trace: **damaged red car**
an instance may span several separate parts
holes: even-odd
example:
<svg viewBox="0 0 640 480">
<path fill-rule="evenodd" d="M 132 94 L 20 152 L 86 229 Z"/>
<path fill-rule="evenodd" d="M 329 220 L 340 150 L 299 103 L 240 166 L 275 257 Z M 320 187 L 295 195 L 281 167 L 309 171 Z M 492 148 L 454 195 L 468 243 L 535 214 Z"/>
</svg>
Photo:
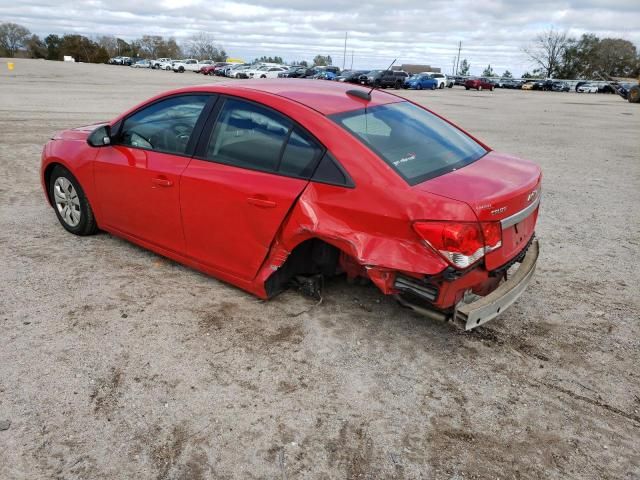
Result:
<svg viewBox="0 0 640 480">
<path fill-rule="evenodd" d="M 83 236 L 103 230 L 230 283 L 266 300 L 294 284 L 317 296 L 324 277 L 340 274 L 370 279 L 384 294 L 395 295 L 402 304 L 432 317 L 462 321 L 467 329 L 483 324 L 504 311 L 522 294 L 534 272 L 539 250 L 534 234 L 540 200 L 541 171 L 536 164 L 497 152 L 433 112 L 393 94 L 338 83 L 285 79 L 193 87 L 167 92 L 141 104 L 108 123 L 86 126 L 61 132 L 45 145 L 42 157 L 41 180 L 47 199 L 65 230 Z"/>
</svg>

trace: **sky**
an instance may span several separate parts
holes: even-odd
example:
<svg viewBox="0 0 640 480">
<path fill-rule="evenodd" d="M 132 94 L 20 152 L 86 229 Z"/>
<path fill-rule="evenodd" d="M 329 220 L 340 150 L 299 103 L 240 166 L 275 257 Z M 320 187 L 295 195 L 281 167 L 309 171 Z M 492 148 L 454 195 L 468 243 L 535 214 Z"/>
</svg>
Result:
<svg viewBox="0 0 640 480">
<path fill-rule="evenodd" d="M 462 42 L 461 58 L 469 60 L 472 74 L 480 74 L 489 63 L 498 75 L 507 69 L 517 76 L 534 67 L 521 49 L 531 44 L 538 33 L 550 28 L 566 32 L 575 37 L 588 32 L 602 37 L 616 37 L 631 41 L 640 49 L 640 0 L 512 0 L 452 0 L 442 1 L 420 0 L 369 0 L 365 1 L 313 0 L 0 0 L 0 22 L 20 23 L 38 35 L 73 33 L 89 36 L 114 35 L 129 40 L 148 34 L 175 37 L 179 42 L 198 32 L 210 33 L 230 56 L 251 60 L 262 55 L 283 57 L 287 61 L 311 59 L 318 54 L 331 55 L 334 65 L 358 68 L 384 68 L 397 58 L 397 64 L 408 63 L 430 64 L 450 74 L 458 51 L 458 42 Z M 347 55 L 344 59 L 345 32 L 347 35 Z"/>
</svg>

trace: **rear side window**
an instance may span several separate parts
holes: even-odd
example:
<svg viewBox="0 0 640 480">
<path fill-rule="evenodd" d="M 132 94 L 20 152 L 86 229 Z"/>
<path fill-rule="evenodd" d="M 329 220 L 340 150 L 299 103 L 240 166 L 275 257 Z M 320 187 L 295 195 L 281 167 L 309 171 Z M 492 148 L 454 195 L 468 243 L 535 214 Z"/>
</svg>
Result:
<svg viewBox="0 0 640 480">
<path fill-rule="evenodd" d="M 288 175 L 308 178 L 312 173 L 322 150 L 314 141 L 302 132 L 297 129 L 292 131 L 282 157 L 278 171 L 283 174 Z"/>
<path fill-rule="evenodd" d="M 277 171 L 282 149 L 287 141 L 292 124 L 288 119 L 268 109 L 252 103 L 228 98 L 221 110 L 207 147 L 206 158 L 220 163 L 224 163 L 244 168 L 271 171 Z"/>
<path fill-rule="evenodd" d="M 408 102 L 407 101 L 332 115 L 333 120 L 354 135 L 377 154 L 411 185 L 414 185 L 465 166 L 484 156 L 487 152 L 482 146 L 458 129 L 431 113 Z"/>
</svg>

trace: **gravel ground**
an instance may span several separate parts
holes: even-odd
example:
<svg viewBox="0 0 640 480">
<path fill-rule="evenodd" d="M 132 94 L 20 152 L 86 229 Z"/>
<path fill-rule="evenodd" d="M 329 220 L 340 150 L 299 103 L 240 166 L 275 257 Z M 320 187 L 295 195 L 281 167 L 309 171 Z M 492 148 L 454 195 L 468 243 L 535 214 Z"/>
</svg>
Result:
<svg viewBox="0 0 640 480">
<path fill-rule="evenodd" d="M 0 463 L 0 479 L 45 478 L 88 479 L 127 478 L 187 479 L 262 478 L 426 478 L 640 479 L 640 303 L 638 298 L 640 231 L 640 108 L 612 95 L 507 91 L 468 92 L 463 89 L 401 93 L 450 118 L 497 149 L 538 161 L 544 171 L 543 203 L 538 229 L 542 252 L 534 282 L 516 304 L 501 317 L 469 334 L 402 309 L 371 286 L 353 286 L 340 279 L 329 283 L 321 306 L 291 291 L 265 303 L 237 289 L 106 234 L 83 239 L 66 233 L 45 201 L 37 178 L 42 145 L 58 130 L 111 118 L 139 101 L 171 87 L 217 81 L 212 77 L 109 66 L 18 60 L 12 73 L 0 62 Z"/>
</svg>

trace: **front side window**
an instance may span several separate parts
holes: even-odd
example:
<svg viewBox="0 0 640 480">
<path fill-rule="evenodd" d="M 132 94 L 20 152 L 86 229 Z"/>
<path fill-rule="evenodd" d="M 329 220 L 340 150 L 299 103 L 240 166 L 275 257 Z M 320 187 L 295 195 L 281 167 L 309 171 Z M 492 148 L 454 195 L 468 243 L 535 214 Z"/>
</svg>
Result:
<svg viewBox="0 0 640 480">
<path fill-rule="evenodd" d="M 170 98 L 155 103 L 133 114 L 124 121 L 120 136 L 119 143 L 126 146 L 147 149 L 165 153 L 180 154 L 185 154 L 190 139 L 198 119 L 210 97 L 206 95 L 185 95 Z"/>
<path fill-rule="evenodd" d="M 332 119 L 355 136 L 375 152 L 403 178 L 411 185 L 414 185 L 465 166 L 484 156 L 487 152 L 482 146 L 458 129 L 431 113 L 408 102 L 401 102 L 332 115 Z"/>
<path fill-rule="evenodd" d="M 206 154 L 207 159 L 244 168 L 271 171 L 277 170 L 283 147 L 288 138 L 292 122 L 273 111 L 255 104 L 235 99 L 227 99 L 221 110 L 209 141 Z"/>
</svg>

